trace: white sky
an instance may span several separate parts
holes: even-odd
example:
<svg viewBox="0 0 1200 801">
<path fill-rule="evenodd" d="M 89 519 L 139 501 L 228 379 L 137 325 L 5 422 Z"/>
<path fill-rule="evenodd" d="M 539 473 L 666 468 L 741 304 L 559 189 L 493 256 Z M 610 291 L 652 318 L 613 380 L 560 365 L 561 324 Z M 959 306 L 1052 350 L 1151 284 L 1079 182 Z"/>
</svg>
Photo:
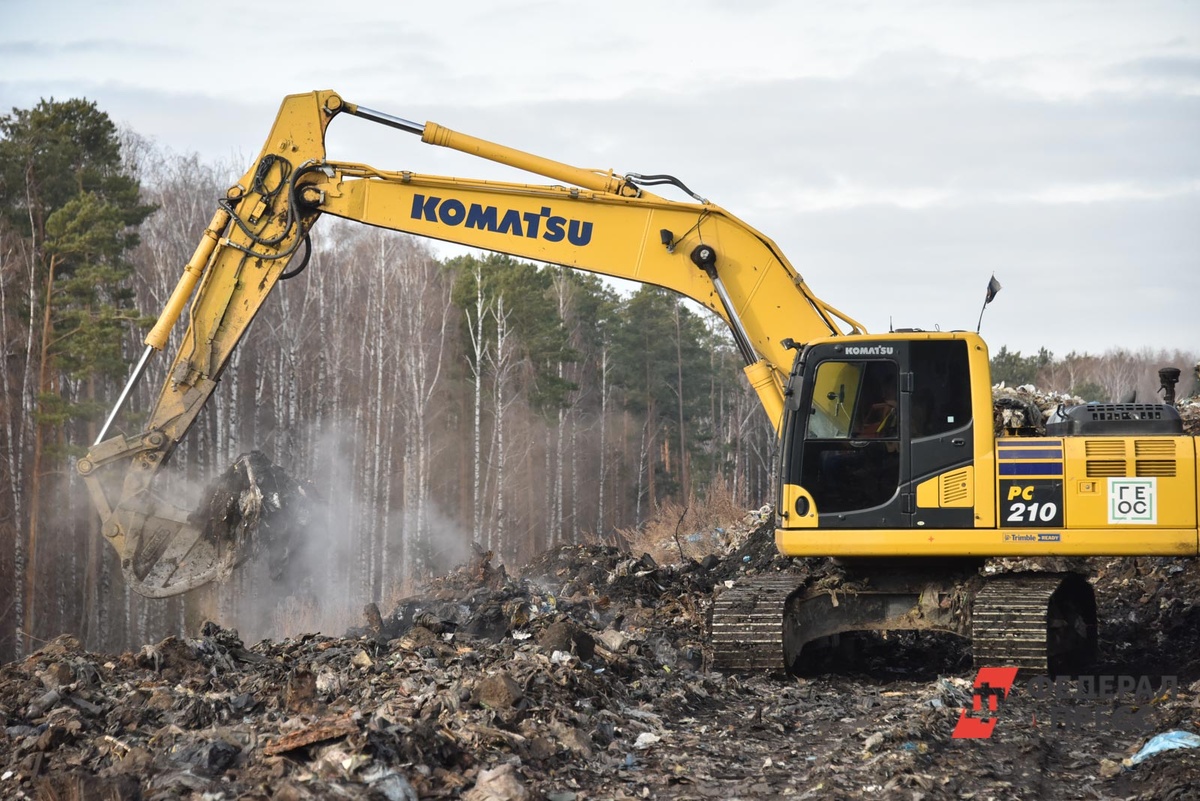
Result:
<svg viewBox="0 0 1200 801">
<path fill-rule="evenodd" d="M 1005 288 L 983 318 L 988 342 L 1032 353 L 1043 344 L 1059 355 L 1116 347 L 1200 349 L 1200 3 L 1185 0 L 798 2 L 607 0 L 603 2 L 398 2 L 178 3 L 144 0 L 0 0 L 0 109 L 27 108 L 42 98 L 87 97 L 121 123 L 175 151 L 246 164 L 257 153 L 284 94 L 331 87 L 350 101 L 416 121 L 433 120 L 455 129 L 580 166 L 671 174 L 773 238 L 821 296 L 877 332 L 896 327 L 974 328 L 988 278 L 994 272 Z M 421 146 L 414 137 L 340 117 L 329 134 L 331 156 L 391 169 L 480 177 L 511 177 L 461 155 Z"/>
</svg>

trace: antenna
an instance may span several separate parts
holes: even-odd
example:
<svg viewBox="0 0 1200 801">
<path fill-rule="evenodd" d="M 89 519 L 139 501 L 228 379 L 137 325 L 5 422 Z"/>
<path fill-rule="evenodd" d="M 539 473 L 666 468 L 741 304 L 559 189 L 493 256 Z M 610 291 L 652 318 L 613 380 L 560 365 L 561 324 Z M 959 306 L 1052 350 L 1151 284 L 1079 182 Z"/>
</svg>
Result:
<svg viewBox="0 0 1200 801">
<path fill-rule="evenodd" d="M 982 317 L 987 305 L 991 302 L 1002 287 L 993 273 L 987 286 L 984 303 L 980 313 L 979 319 L 976 332 L 978 334 L 981 328 Z"/>
</svg>

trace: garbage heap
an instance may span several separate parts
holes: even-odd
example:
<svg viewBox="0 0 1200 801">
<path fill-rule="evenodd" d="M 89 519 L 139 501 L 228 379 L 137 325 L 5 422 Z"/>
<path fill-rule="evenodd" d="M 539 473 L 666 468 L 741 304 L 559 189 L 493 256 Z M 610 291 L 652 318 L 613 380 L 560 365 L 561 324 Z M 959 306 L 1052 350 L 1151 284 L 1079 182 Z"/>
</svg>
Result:
<svg viewBox="0 0 1200 801">
<path fill-rule="evenodd" d="M 1060 406 L 1068 407 L 1085 403 L 1082 398 L 1065 393 L 1043 391 L 1032 385 L 1022 385 L 1018 387 L 1008 387 L 1002 383 L 993 387 L 994 426 L 997 437 L 1006 433 L 1029 436 L 1045 434 L 1045 419 Z"/>
<path fill-rule="evenodd" d="M 1180 401 L 1177 405 L 1178 410 L 1183 420 L 1184 429 L 1186 434 L 1193 436 L 1200 436 L 1200 397 L 1192 397 Z"/>
<path fill-rule="evenodd" d="M 1045 435 L 1045 420 L 1060 406 L 1069 407 L 1086 403 L 1082 398 L 1065 393 L 1041 390 L 1032 384 L 1013 387 L 1000 384 L 993 387 L 994 421 L 995 432 L 998 436 L 1006 433 L 1027 436 Z M 1200 396 L 1177 400 L 1176 407 L 1182 419 L 1185 433 L 1192 436 L 1200 435 Z"/>
<path fill-rule="evenodd" d="M 548 552 L 517 579 L 483 553 L 385 616 L 372 604 L 365 608 L 363 626 L 340 637 L 316 635 L 246 646 L 236 632 L 209 622 L 195 638 L 173 638 L 121 655 L 88 654 L 72 636 L 60 637 L 23 661 L 0 667 L 0 797 L 67 799 L 279 799 L 459 797 L 479 801 L 489 799 L 623 797 L 629 778 L 645 782 L 645 755 L 667 735 L 667 722 L 709 705 L 726 690 L 727 677 L 704 673 L 703 618 L 722 559 L 666 566 L 595 544 Z M 764 526 L 757 544 L 770 542 Z"/>
<path fill-rule="evenodd" d="M 320 634 L 247 645 L 234 630 L 207 623 L 195 637 L 174 637 L 120 656 L 90 653 L 69 635 L 58 638 L 21 662 L 0 666 L 0 799 L 69 801 L 384 799 L 460 798 L 469 801 L 767 797 L 850 798 L 1185 798 L 1200 781 L 1200 749 L 1188 746 L 1200 726 L 1200 559 L 1076 559 L 1071 566 L 1095 577 L 1103 658 L 1096 675 L 1174 677 L 1176 692 L 1144 698 L 1118 722 L 1110 698 L 1011 696 L 988 743 L 951 737 L 962 710 L 972 707 L 974 669 L 963 641 L 927 633 L 864 637 L 841 663 L 823 664 L 826 673 L 804 677 L 723 675 L 706 669 L 705 622 L 715 597 L 742 577 L 787 571 L 804 587 L 852 590 L 843 567 L 827 559 L 783 559 L 774 548 L 773 514 L 765 507 L 719 529 L 718 552 L 671 564 L 602 544 L 549 550 L 515 576 L 479 548 L 471 561 L 389 610 L 366 606 L 361 626 L 339 636 Z M 1045 560 L 989 560 L 985 571 L 1061 569 Z M 1028 420 L 1030 406 L 1011 407 Z"/>
<path fill-rule="evenodd" d="M 831 797 L 845 798 L 1082 797 L 1162 798 L 1200 781 L 1200 749 L 1170 751 L 1137 766 L 1123 764 L 1156 733 L 1200 726 L 1200 569 L 1194 559 L 1088 559 L 1096 579 L 1107 663 L 1098 672 L 1178 674 L 1179 692 L 1147 704 L 1138 731 L 1114 732 L 1100 703 L 1094 724 L 1049 724 L 1044 702 L 1018 695 L 988 746 L 950 737 L 961 708 L 971 707 L 973 672 L 961 646 L 924 635 L 906 640 L 876 638 L 831 674 L 799 679 L 776 675 L 728 676 L 705 670 L 704 620 L 714 595 L 741 576 L 788 570 L 810 586 L 839 582 L 841 569 L 826 559 L 785 560 L 774 551 L 771 522 L 765 520 L 719 556 L 668 566 L 600 544 L 550 550 L 515 578 L 484 552 L 385 615 L 368 605 L 362 626 L 341 637 L 314 635 L 247 646 L 234 631 L 209 623 L 193 638 L 172 638 L 120 656 L 88 653 L 71 637 L 60 637 L 23 661 L 0 667 L 0 797 L 7 799 L 378 799 L 458 798 L 476 801 L 533 799 Z"/>
</svg>

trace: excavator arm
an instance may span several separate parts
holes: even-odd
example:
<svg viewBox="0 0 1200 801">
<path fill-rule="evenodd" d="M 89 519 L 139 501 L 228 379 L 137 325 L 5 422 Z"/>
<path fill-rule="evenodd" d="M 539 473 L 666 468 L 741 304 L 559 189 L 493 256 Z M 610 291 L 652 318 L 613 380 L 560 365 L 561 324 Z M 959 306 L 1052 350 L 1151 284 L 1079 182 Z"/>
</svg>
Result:
<svg viewBox="0 0 1200 801">
<path fill-rule="evenodd" d="M 120 555 L 125 579 L 141 594 L 153 597 L 176 595 L 226 575 L 247 556 L 247 542 L 215 533 L 152 490 L 152 480 L 208 401 L 231 355 L 278 280 L 289 277 L 290 263 L 307 253 L 307 235 L 321 214 L 671 289 L 702 304 L 725 319 L 746 362 L 746 372 L 774 426 L 780 426 L 785 380 L 794 344 L 832 335 L 864 333 L 861 325 L 817 298 L 771 240 L 719 207 L 693 195 L 697 202 L 672 201 L 645 191 L 641 186 L 669 182 L 692 193 L 670 176 L 638 176 L 583 169 L 458 133 L 433 123 L 419 124 L 351 104 L 329 90 L 286 97 L 259 159 L 222 200 L 157 323 L 146 338 L 146 350 L 93 447 L 77 465 L 102 519 L 102 533 Z M 552 185 L 520 184 L 425 175 L 326 160 L 325 131 L 339 113 L 348 113 L 418 135 L 426 143 L 447 147 L 560 182 Z M 187 306 L 188 328 L 142 433 L 105 438 L 116 412 L 140 377 L 153 351 L 162 350 Z"/>
</svg>

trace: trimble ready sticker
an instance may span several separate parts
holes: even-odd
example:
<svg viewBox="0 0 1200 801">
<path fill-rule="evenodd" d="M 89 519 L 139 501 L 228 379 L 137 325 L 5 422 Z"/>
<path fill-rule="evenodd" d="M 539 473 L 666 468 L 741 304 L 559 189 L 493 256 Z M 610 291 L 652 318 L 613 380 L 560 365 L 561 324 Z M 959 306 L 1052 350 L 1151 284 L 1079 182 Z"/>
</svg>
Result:
<svg viewBox="0 0 1200 801">
<path fill-rule="evenodd" d="M 1155 525 L 1157 521 L 1157 506 L 1156 477 L 1147 478 L 1110 478 L 1108 485 L 1108 523 L 1113 524 L 1134 524 Z"/>
</svg>

